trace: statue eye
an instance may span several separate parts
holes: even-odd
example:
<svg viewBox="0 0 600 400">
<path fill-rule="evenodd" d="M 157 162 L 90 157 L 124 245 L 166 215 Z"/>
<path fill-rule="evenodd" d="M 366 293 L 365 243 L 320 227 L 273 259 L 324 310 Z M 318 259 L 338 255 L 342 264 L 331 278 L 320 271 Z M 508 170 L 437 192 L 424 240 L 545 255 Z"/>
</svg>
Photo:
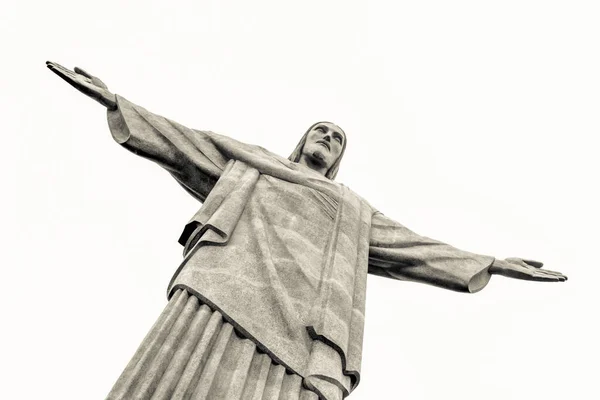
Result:
<svg viewBox="0 0 600 400">
<path fill-rule="evenodd" d="M 336 135 L 334 137 L 335 141 L 336 139 L 341 145 L 342 143 L 342 138 L 340 136 Z"/>
<path fill-rule="evenodd" d="M 325 131 L 323 127 L 319 126 L 320 127 L 316 127 L 315 130 L 320 132 L 325 133 Z"/>
</svg>

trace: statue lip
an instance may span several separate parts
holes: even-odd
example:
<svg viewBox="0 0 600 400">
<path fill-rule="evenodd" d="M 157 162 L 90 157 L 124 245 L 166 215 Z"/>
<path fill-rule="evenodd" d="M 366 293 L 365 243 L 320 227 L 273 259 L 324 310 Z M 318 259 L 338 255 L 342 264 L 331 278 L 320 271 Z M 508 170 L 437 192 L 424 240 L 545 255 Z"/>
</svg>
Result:
<svg viewBox="0 0 600 400">
<path fill-rule="evenodd" d="M 317 140 L 316 143 L 319 144 L 323 145 L 324 146 L 330 151 L 331 151 L 330 144 L 323 140 Z"/>
</svg>

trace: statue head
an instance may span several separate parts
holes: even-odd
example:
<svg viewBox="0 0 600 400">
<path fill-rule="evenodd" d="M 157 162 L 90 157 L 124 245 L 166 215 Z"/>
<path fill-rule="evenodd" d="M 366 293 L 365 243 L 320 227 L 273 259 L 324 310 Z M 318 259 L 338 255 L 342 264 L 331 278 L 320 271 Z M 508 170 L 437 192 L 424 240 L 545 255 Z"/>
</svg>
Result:
<svg viewBox="0 0 600 400">
<path fill-rule="evenodd" d="M 291 155 L 288 160 L 306 165 L 315 170 L 322 173 L 326 177 L 333 180 L 337 174 L 341 160 L 345 151 L 347 138 L 344 131 L 337 125 L 326 121 L 322 121 L 314 124 L 307 130 Z"/>
</svg>

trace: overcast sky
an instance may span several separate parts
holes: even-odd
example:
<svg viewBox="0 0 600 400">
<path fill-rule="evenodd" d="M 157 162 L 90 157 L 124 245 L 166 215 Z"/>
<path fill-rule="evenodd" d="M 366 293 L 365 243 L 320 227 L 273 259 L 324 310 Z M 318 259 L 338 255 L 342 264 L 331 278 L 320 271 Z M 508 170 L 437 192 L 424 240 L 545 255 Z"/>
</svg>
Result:
<svg viewBox="0 0 600 400">
<path fill-rule="evenodd" d="M 494 277 L 486 289 L 475 295 L 459 294 L 423 285 L 369 277 L 362 382 L 350 399 L 556 400 L 597 398 L 599 274 L 598 250 L 598 148 L 600 96 L 600 14 L 597 1 L 379 1 L 155 1 L 8 1 L 0 26 L 2 49 L 0 105 L 3 111 L 2 216 L 3 270 L 0 398 L 103 399 L 165 304 L 167 282 L 182 258 L 176 238 L 199 206 L 163 169 L 120 148 L 110 137 L 103 109 L 47 70 L 43 62 L 50 59 L 69 67 L 80 66 L 103 79 L 112 91 L 150 110 L 193 128 L 213 130 L 288 156 L 307 127 L 317 120 L 332 120 L 345 129 L 350 142 L 338 178 L 380 210 L 415 231 L 469 251 L 503 258 L 513 256 L 538 259 L 571 278 L 564 284 L 541 284 Z"/>
</svg>

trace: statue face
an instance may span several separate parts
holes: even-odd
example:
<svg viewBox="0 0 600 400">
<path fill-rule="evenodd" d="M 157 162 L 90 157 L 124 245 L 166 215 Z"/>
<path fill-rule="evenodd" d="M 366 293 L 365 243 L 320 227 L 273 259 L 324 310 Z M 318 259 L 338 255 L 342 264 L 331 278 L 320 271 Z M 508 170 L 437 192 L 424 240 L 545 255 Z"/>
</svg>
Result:
<svg viewBox="0 0 600 400">
<path fill-rule="evenodd" d="M 312 127 L 307 136 L 306 141 L 302 150 L 302 155 L 310 159 L 314 163 L 327 170 L 332 166 L 339 157 L 342 151 L 344 143 L 346 139 L 345 134 L 341 128 L 333 123 L 325 122 L 321 122 Z"/>
</svg>

